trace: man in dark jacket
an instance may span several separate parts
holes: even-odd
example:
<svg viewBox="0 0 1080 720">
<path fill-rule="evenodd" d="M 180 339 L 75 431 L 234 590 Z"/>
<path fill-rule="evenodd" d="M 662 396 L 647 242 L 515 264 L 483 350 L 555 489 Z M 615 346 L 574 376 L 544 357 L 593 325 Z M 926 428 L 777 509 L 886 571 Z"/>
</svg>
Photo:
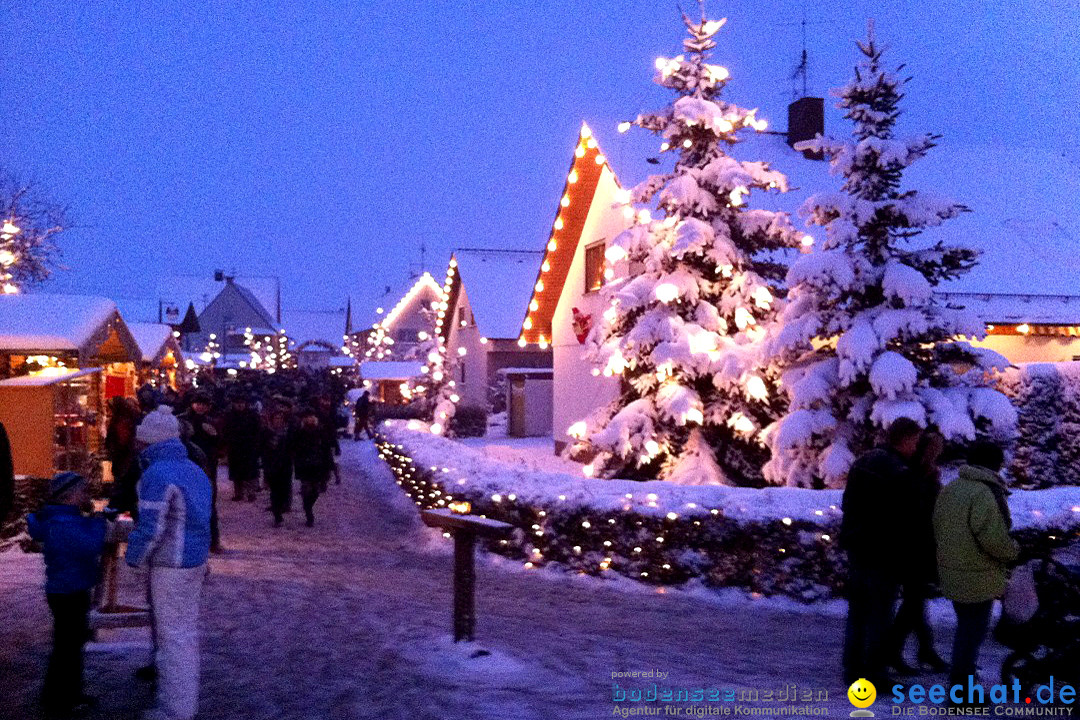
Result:
<svg viewBox="0 0 1080 720">
<path fill-rule="evenodd" d="M 295 432 L 294 455 L 295 474 L 300 483 L 300 491 L 306 517 L 306 523 L 309 528 L 314 525 L 313 507 L 320 494 L 325 491 L 330 476 L 334 467 L 333 449 L 326 432 L 320 423 L 318 410 L 308 407 L 300 414 L 300 424 Z"/>
<path fill-rule="evenodd" d="M 921 434 L 921 427 L 911 419 L 899 418 L 888 427 L 886 445 L 869 451 L 858 458 L 850 469 L 842 503 L 843 514 L 839 542 L 848 555 L 847 597 L 849 605 L 843 653 L 843 668 L 845 685 L 863 677 L 878 687 L 887 687 L 888 638 L 898 591 L 900 561 L 905 545 L 904 529 L 909 520 L 903 511 L 907 489 L 911 483 L 908 462 L 917 449 Z"/>
<path fill-rule="evenodd" d="M 220 438 L 217 419 L 212 412 L 213 403 L 211 395 L 206 391 L 198 390 L 192 396 L 188 410 L 178 415 L 178 420 L 191 431 L 184 439 L 200 449 L 206 460 L 201 466 L 211 483 L 212 497 L 211 532 L 211 553 L 222 553 L 217 507 L 217 471 L 220 446 Z"/>
<path fill-rule="evenodd" d="M 223 433 L 230 478 L 234 485 L 234 502 L 246 499 L 253 503 L 257 497 L 259 460 L 262 436 L 261 423 L 258 413 L 250 406 L 249 399 L 246 395 L 239 393 L 233 396 L 230 409 L 225 417 Z"/>
<path fill-rule="evenodd" d="M 283 523 L 283 514 L 291 509 L 292 492 L 294 429 L 289 405 L 286 400 L 274 398 L 271 402 L 263 429 L 262 460 L 264 479 L 270 490 L 271 500 L 271 508 L 274 518 L 274 527 L 280 527 Z"/>
</svg>

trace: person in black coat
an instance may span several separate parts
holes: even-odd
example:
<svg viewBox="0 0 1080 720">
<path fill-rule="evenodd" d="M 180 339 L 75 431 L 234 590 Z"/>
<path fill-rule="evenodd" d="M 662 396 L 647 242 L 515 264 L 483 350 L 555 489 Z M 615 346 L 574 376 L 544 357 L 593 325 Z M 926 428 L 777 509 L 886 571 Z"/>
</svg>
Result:
<svg viewBox="0 0 1080 720">
<path fill-rule="evenodd" d="M 234 501 L 246 499 L 250 502 L 255 502 L 257 495 L 258 473 L 262 434 L 261 423 L 258 413 L 251 407 L 247 396 L 242 394 L 233 395 L 230 409 L 225 416 L 223 428 L 223 440 L 225 445 L 230 479 L 234 485 Z"/>
<path fill-rule="evenodd" d="M 905 530 L 911 519 L 902 512 L 912 484 L 909 462 L 920 442 L 921 428 L 914 420 L 899 417 L 887 430 L 887 444 L 864 453 L 851 467 L 842 501 L 843 513 L 839 541 L 848 558 L 847 596 L 848 609 L 843 652 L 844 684 L 848 685 L 863 677 L 878 687 L 888 687 L 889 638 L 900 577 L 900 567 L 910 531 Z"/>
<path fill-rule="evenodd" d="M 211 551 L 215 553 L 222 552 L 217 506 L 217 473 L 221 439 L 217 419 L 212 412 L 213 404 L 212 396 L 204 390 L 197 390 L 192 396 L 188 410 L 177 415 L 182 424 L 190 427 L 191 434 L 185 439 L 199 448 L 205 459 L 204 464 L 200 465 L 211 481 L 212 497 L 211 530 Z"/>
<path fill-rule="evenodd" d="M 326 488 L 334 467 L 333 448 L 324 429 L 320 423 L 318 411 L 313 408 L 306 408 L 301 415 L 300 424 L 295 433 L 294 452 L 294 464 L 296 477 L 300 483 L 300 491 L 306 517 L 306 525 L 311 528 L 314 524 L 313 508 L 319 496 Z"/>
<path fill-rule="evenodd" d="M 274 527 L 280 527 L 283 523 L 283 515 L 291 509 L 295 432 L 288 403 L 280 399 L 275 399 L 270 403 L 263 428 L 262 459 L 264 479 L 270 490 L 271 508 L 274 518 Z"/>
<path fill-rule="evenodd" d="M 141 418 L 140 409 L 131 399 L 120 396 L 109 399 L 109 417 L 104 444 L 106 456 L 111 464 L 113 479 L 113 486 L 109 506 L 120 512 L 127 512 L 137 519 L 137 486 L 141 471 L 139 464 L 135 433 Z"/>
<path fill-rule="evenodd" d="M 911 513 L 911 535 L 909 544 L 900 564 L 902 601 L 893 626 L 891 666 L 903 675 L 917 674 L 918 669 L 907 664 L 903 654 L 908 637 L 914 633 L 916 639 L 918 662 L 934 672 L 941 672 L 947 667 L 934 648 L 932 630 L 926 618 L 926 604 L 938 580 L 936 550 L 933 523 L 933 511 L 941 486 L 938 462 L 945 445 L 943 436 L 935 432 L 924 433 L 911 463 L 911 479 L 913 484 L 909 489 L 908 507 Z"/>
<path fill-rule="evenodd" d="M 373 438 L 373 434 L 370 425 L 370 411 L 371 405 L 369 392 L 365 389 L 362 394 L 358 397 L 354 405 L 353 413 L 354 419 L 354 429 L 353 434 L 354 440 L 359 441 L 361 432 L 365 433 L 369 438 Z"/>
<path fill-rule="evenodd" d="M 0 526 L 4 523 L 14 507 L 14 492 L 15 488 L 13 458 L 9 439 L 4 425 L 0 422 Z"/>
</svg>

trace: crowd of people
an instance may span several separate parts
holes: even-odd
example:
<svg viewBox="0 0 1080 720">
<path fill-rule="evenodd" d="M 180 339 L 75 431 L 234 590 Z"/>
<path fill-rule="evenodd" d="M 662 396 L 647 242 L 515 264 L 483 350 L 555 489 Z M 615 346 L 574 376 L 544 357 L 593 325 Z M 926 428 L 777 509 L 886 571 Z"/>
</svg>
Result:
<svg viewBox="0 0 1080 720">
<path fill-rule="evenodd" d="M 46 506 L 27 518 L 31 537 L 43 544 L 46 569 L 46 596 L 54 621 L 53 648 L 42 693 L 42 703 L 49 716 L 71 716 L 96 704 L 83 690 L 83 648 L 88 639 L 92 589 L 100 582 L 101 557 L 107 541 L 116 540 L 116 527 L 105 519 L 129 512 L 135 523 L 127 539 L 126 563 L 142 575 L 147 586 L 155 651 L 153 664 L 137 670 L 136 677 L 157 682 L 157 705 L 144 716 L 149 719 L 185 720 L 194 717 L 198 703 L 198 615 L 209 554 L 224 550 L 217 510 L 218 467 L 224 460 L 235 502 L 255 503 L 266 486 L 274 527 L 281 527 L 292 503 L 294 477 L 298 481 L 307 528 L 314 526 L 316 501 L 337 474 L 338 434 L 349 419 L 342 411 L 343 388 L 310 375 L 264 376 L 258 384 L 193 387 L 179 393 L 144 386 L 134 398 L 111 398 L 104 449 L 113 477 L 110 505 L 104 514 L 86 514 L 90 485 L 85 477 L 67 471 L 52 478 Z"/>
<path fill-rule="evenodd" d="M 147 575 L 156 661 L 136 674 L 158 682 L 158 706 L 147 718 L 193 718 L 198 700 L 198 609 L 209 553 L 220 552 L 227 537 L 216 518 L 218 463 L 226 464 L 234 502 L 253 503 L 268 488 L 273 527 L 281 527 L 291 509 L 296 478 L 307 527 L 314 526 L 316 501 L 337 475 L 338 435 L 349 419 L 343 412 L 343 389 L 300 379 L 279 378 L 262 385 L 206 386 L 180 393 L 161 393 L 145 387 L 136 399 L 112 398 L 105 447 L 113 475 L 112 512 L 129 512 L 136 522 L 128 538 L 127 563 Z M 993 600 L 1001 597 L 1020 549 L 1013 538 L 1005 484 L 999 473 L 1004 459 L 1002 448 L 986 440 L 971 443 L 955 480 L 942 486 L 939 466 L 945 447 L 944 438 L 903 417 L 891 424 L 882 445 L 860 456 L 852 466 L 843 495 L 840 540 L 848 559 L 847 593 L 849 605 L 842 659 L 845 684 L 867 679 L 880 689 L 892 686 L 894 676 L 950 670 L 950 685 L 976 681 L 978 654 L 988 631 Z M 110 530 L 103 518 L 80 512 L 87 499 L 87 479 L 71 472 L 53 477 L 47 506 L 29 518 L 30 534 L 44 544 L 47 600 L 54 617 L 54 645 L 42 696 L 49 709 L 69 713 L 91 702 L 82 692 L 82 648 L 86 641 L 90 593 L 99 580 L 100 556 Z M 949 665 L 938 654 L 925 608 L 938 589 L 954 605 L 956 628 Z M 365 394 L 353 398 L 354 438 L 371 434 L 369 400 Z M 913 635 L 916 647 L 915 663 L 909 663 L 904 650 Z"/>
<path fill-rule="evenodd" d="M 970 444 L 956 479 L 942 487 L 938 465 L 946 443 L 940 434 L 924 431 L 915 421 L 902 417 L 889 426 L 885 443 L 859 457 L 851 468 L 843 496 L 840 541 L 848 556 L 847 592 L 849 605 L 842 660 L 845 684 L 867 679 L 877 688 L 891 688 L 895 675 L 912 675 L 924 669 L 939 672 L 949 669 L 950 686 L 978 681 L 976 671 L 979 652 L 988 631 L 992 602 L 1004 594 L 1010 566 L 1018 559 L 1019 546 L 1012 537 L 1006 485 L 999 473 L 1004 461 L 1003 448 L 984 439 Z M 936 587 L 952 603 L 957 619 L 950 666 L 937 653 L 925 608 Z M 903 651 L 912 634 L 916 638 L 918 668 L 908 663 Z"/>
</svg>

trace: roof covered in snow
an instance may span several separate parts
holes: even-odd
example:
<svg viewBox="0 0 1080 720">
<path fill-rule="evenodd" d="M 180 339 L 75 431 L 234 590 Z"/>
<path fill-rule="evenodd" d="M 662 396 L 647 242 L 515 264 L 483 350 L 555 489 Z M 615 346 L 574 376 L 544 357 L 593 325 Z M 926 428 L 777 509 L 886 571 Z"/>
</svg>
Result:
<svg viewBox="0 0 1080 720">
<path fill-rule="evenodd" d="M 1046 324 L 1080 324 L 1080 213 L 1080 155 L 1061 149 L 995 144 L 957 145 L 944 138 L 928 154 L 905 171 L 901 189 L 946 196 L 969 207 L 971 212 L 927 230 L 913 241 L 917 243 L 963 243 L 978 248 L 982 254 L 975 269 L 937 289 L 949 302 L 969 307 L 987 322 L 1024 322 Z M 808 160 L 787 146 L 782 136 L 760 135 L 736 146 L 732 154 L 744 160 L 764 160 L 788 177 L 788 194 L 753 193 L 749 205 L 791 213 L 794 224 L 821 239 L 822 228 L 806 227 L 797 210 L 811 193 L 840 189 L 840 179 L 829 174 L 827 162 Z M 828 129 L 836 135 L 840 128 Z"/>
<path fill-rule="evenodd" d="M 42 351 L 77 350 L 83 347 L 117 311 L 116 305 L 106 298 L 76 295 L 42 294 L 0 294 L 0 350 L 31 350 Z"/>
<path fill-rule="evenodd" d="M 282 314 L 282 325 L 291 341 L 299 345 L 309 342 L 325 342 L 339 349 L 342 344 L 345 331 L 346 319 L 346 309 L 318 311 L 283 309 Z"/>
<path fill-rule="evenodd" d="M 72 368 L 50 368 L 48 372 L 41 372 L 7 379 L 0 381 L 0 387 L 42 387 L 68 381 L 95 373 L 100 372 L 101 368 L 76 369 Z"/>
<path fill-rule="evenodd" d="M 215 281 L 212 276 L 173 276 L 162 280 L 158 285 L 157 298 L 162 303 L 162 312 L 168 314 L 172 308 L 180 315 L 174 322 L 179 323 L 187 309 L 189 303 L 193 304 L 196 312 L 201 314 L 206 307 L 221 291 L 226 284 L 222 281 Z M 274 319 L 278 311 L 280 291 L 278 278 L 268 277 L 236 276 L 235 283 L 249 292 L 268 313 Z M 172 317 L 162 317 L 163 322 L 173 322 Z"/>
<path fill-rule="evenodd" d="M 141 351 L 143 361 L 148 362 L 154 361 L 172 337 L 172 329 L 169 325 L 154 323 L 137 323 L 126 323 Z"/>
<path fill-rule="evenodd" d="M 421 363 L 417 361 L 367 361 L 360 364 L 360 373 L 362 378 L 368 380 L 404 380 L 421 375 Z"/>
<path fill-rule="evenodd" d="M 481 335 L 493 339 L 516 339 L 519 335 L 543 256 L 542 251 L 512 250 L 458 249 L 453 252 L 457 263 L 457 276 L 465 288 L 476 324 Z"/>
</svg>

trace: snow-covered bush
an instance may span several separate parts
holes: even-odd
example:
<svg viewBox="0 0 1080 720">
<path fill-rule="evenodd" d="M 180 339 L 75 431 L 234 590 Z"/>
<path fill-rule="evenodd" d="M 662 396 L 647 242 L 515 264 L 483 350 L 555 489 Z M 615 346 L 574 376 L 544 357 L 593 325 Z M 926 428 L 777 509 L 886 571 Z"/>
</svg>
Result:
<svg viewBox="0 0 1080 720">
<path fill-rule="evenodd" d="M 708 62 L 723 21 L 693 21 L 684 16 L 688 36 L 683 43 L 685 55 L 657 60 L 656 82 L 677 95 L 669 106 L 629 122 L 657 135 L 662 155 L 675 157 L 672 171 L 651 176 L 623 198 L 628 213 L 634 213 L 635 224 L 612 241 L 606 250 L 607 262 L 635 269 L 630 277 L 607 284 L 600 292 L 608 306 L 589 336 L 590 358 L 609 376 L 622 376 L 624 389 L 619 398 L 587 420 L 570 455 L 590 458 L 589 468 L 602 477 L 660 478 L 690 485 L 761 485 L 761 466 L 768 455 L 758 433 L 774 420 L 782 406 L 773 377 L 758 365 L 763 329 L 775 313 L 777 286 L 782 278 L 775 251 L 797 246 L 801 238 L 785 214 L 748 207 L 749 194 L 786 191 L 786 177 L 763 162 L 739 161 L 728 154 L 744 135 L 766 128 L 753 111 L 721 99 L 729 74 L 726 68 Z"/>
<path fill-rule="evenodd" d="M 1018 409 L 1018 436 L 1013 447 L 1011 472 L 1015 486 L 1025 488 L 1044 488 L 1056 485 L 1080 485 L 1080 362 L 1027 364 L 1008 371 L 1001 378 L 1001 387 Z"/>
<path fill-rule="evenodd" d="M 851 139 L 815 138 L 796 147 L 821 152 L 830 160 L 831 173 L 844 177 L 843 191 L 818 193 L 807 199 L 802 211 L 812 223 L 825 227 L 826 240 L 793 264 L 787 275 L 788 301 L 770 332 L 771 353 L 783 368 L 782 380 L 790 401 L 789 412 L 765 432 L 772 454 L 764 472 L 772 483 L 804 487 L 841 487 L 856 456 L 870 448 L 881 431 L 899 417 L 907 417 L 957 443 L 971 442 L 978 434 L 1006 441 L 1015 431 L 1016 413 L 1006 397 L 990 386 L 993 373 L 1008 366 L 1007 360 L 993 351 L 976 348 L 959 338 L 985 336 L 985 325 L 972 313 L 947 306 L 933 296 L 933 287 L 971 269 L 978 254 L 971 247 L 924 239 L 922 233 L 968 210 L 954 201 L 901 187 L 903 171 L 934 148 L 938 136 L 926 134 L 900 140 L 894 134 L 904 80 L 881 65 L 881 51 L 871 38 L 858 46 L 864 56 L 851 83 L 834 92 L 854 127 Z"/>
<path fill-rule="evenodd" d="M 593 575 L 617 574 L 650 584 L 681 584 L 693 579 L 711 587 L 734 587 L 768 595 L 786 595 L 807 603 L 841 595 L 846 561 L 835 540 L 840 522 L 840 491 L 781 487 L 757 489 L 719 486 L 685 486 L 663 481 L 600 480 L 556 472 L 541 472 L 523 464 L 497 461 L 477 450 L 426 432 L 421 423 L 387 423 L 380 427 L 379 452 L 404 490 L 419 508 L 445 507 L 449 501 L 469 501 L 473 513 L 505 521 L 516 527 L 510 539 L 488 541 L 488 550 L 525 563 L 526 567 L 550 566 Z M 1047 490 L 1014 492 L 1009 499 L 1015 525 L 1028 542 L 1054 547 L 1080 535 L 1080 488 L 1058 488 Z"/>
</svg>

